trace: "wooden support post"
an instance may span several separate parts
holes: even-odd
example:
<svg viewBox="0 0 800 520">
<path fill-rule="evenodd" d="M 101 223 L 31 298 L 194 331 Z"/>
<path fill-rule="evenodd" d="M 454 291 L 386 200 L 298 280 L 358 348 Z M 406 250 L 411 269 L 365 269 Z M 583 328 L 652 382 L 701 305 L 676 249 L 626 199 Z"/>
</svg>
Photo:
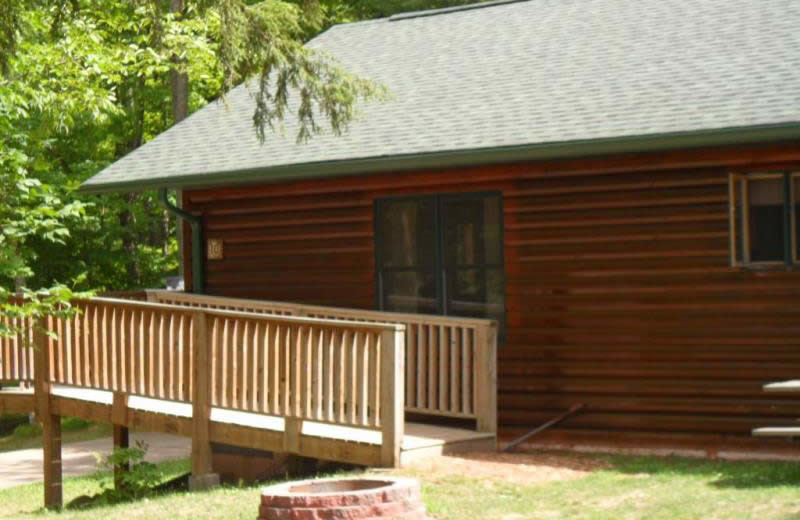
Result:
<svg viewBox="0 0 800 520">
<path fill-rule="evenodd" d="M 113 396 L 113 400 L 111 416 L 113 427 L 113 444 L 114 448 L 129 448 L 129 430 L 127 426 L 127 407 L 128 395 L 120 392 L 115 392 Z M 120 490 L 123 484 L 122 478 L 124 473 L 130 468 L 119 465 L 114 467 L 114 484 L 116 489 Z"/>
<path fill-rule="evenodd" d="M 300 441 L 302 433 L 303 420 L 295 417 L 284 417 L 284 451 L 287 453 L 296 454 L 300 454 Z"/>
<path fill-rule="evenodd" d="M 44 486 L 44 505 L 48 508 L 61 508 L 63 504 L 62 475 L 61 432 L 61 417 L 51 413 L 49 376 L 50 372 L 50 355 L 49 348 L 50 344 L 44 331 L 48 324 L 46 319 L 42 319 L 34 331 L 35 364 L 34 379 L 34 386 L 36 406 L 36 413 L 43 427 L 43 464 Z"/>
<path fill-rule="evenodd" d="M 192 337 L 192 343 L 194 350 L 194 362 L 193 371 L 194 381 L 192 427 L 192 452 L 191 457 L 192 473 L 189 484 L 190 490 L 200 490 L 215 487 L 219 484 L 219 475 L 212 473 L 212 459 L 210 437 L 210 386 L 211 368 L 210 343 L 208 335 L 207 316 L 204 311 L 194 311 L 192 315 L 193 332 Z"/>
<path fill-rule="evenodd" d="M 381 333 L 381 371 L 380 375 L 381 395 L 380 401 L 382 436 L 381 461 L 384 467 L 399 467 L 401 462 L 401 450 L 404 431 L 405 371 L 405 326 L 399 326 L 394 330 L 388 330 Z"/>
<path fill-rule="evenodd" d="M 479 326 L 476 330 L 476 348 L 474 365 L 475 369 L 474 378 L 475 385 L 474 389 L 475 395 L 475 412 L 477 416 L 477 430 L 483 432 L 496 433 L 497 429 L 497 329 L 495 325 L 489 326 Z"/>
</svg>

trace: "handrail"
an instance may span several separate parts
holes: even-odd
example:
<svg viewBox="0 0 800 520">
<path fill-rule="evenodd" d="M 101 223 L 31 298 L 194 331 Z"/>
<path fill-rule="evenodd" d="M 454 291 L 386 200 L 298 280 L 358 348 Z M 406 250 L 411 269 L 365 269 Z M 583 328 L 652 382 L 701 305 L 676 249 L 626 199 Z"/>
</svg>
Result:
<svg viewBox="0 0 800 520">
<path fill-rule="evenodd" d="M 357 322 L 298 316 L 283 316 L 209 308 L 203 309 L 157 303 L 95 297 L 90 300 L 75 300 L 72 305 L 80 311 L 71 318 L 49 318 L 48 326 L 56 335 L 47 339 L 47 355 L 51 361 L 47 382 L 184 402 L 192 402 L 197 378 L 202 378 L 208 386 L 210 406 L 348 426 L 381 430 L 384 426 L 383 415 L 391 412 L 392 398 L 386 385 L 395 384 L 393 372 L 403 368 L 395 362 L 394 349 L 403 349 L 405 325 Z M 197 366 L 200 348 L 208 366 Z"/>
<path fill-rule="evenodd" d="M 278 316 L 308 316 L 342 321 L 371 323 L 376 321 L 406 324 L 406 336 L 405 411 L 416 413 L 476 420 L 479 431 L 495 432 L 497 403 L 496 372 L 497 331 L 495 322 L 485 319 L 361 310 L 279 302 L 198 295 L 172 291 L 152 290 L 148 292 L 148 300 L 197 308 L 235 309 Z"/>
<path fill-rule="evenodd" d="M 283 417 L 283 449 L 289 453 L 304 454 L 303 421 L 309 421 L 381 432 L 380 460 L 386 466 L 398 466 L 405 422 L 403 417 L 405 325 L 400 324 L 271 314 L 97 297 L 89 300 L 73 300 L 74 315 L 42 317 L 35 328 L 29 319 L 22 334 L 34 347 L 24 352 L 33 356 L 41 369 L 34 375 L 37 414 L 51 418 L 51 388 L 54 384 L 113 393 L 110 411 L 114 424 L 126 424 L 127 397 L 131 395 L 191 404 L 191 431 L 199 452 L 207 453 L 212 407 Z M 202 472 L 204 455 L 197 455 L 197 471 Z M 0 361 L 9 359 L 6 352 L 0 349 Z M 56 435 L 51 424 L 45 431 Z M 1 345 L 10 349 L 11 340 Z M 13 342 L 16 353 L 22 347 Z"/>
</svg>

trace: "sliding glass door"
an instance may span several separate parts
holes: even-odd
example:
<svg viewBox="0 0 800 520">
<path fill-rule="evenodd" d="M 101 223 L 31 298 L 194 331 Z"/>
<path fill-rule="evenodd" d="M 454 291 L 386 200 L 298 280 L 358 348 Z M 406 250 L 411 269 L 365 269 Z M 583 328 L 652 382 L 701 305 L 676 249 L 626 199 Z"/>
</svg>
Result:
<svg viewBox="0 0 800 520">
<path fill-rule="evenodd" d="M 504 287 L 502 243 L 502 201 L 500 193 L 468 193 L 381 199 L 376 202 L 376 241 L 379 305 L 382 310 L 492 318 L 503 324 L 504 306 Z"/>
</svg>

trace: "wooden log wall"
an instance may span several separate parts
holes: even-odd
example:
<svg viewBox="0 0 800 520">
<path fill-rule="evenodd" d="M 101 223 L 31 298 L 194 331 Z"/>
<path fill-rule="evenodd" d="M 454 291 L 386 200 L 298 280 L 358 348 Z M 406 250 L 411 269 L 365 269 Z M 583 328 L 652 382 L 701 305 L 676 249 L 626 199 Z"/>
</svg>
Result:
<svg viewBox="0 0 800 520">
<path fill-rule="evenodd" d="M 748 439 L 753 426 L 791 424 L 800 416 L 800 403 L 789 398 L 761 393 L 762 382 L 800 377 L 800 273 L 791 270 L 751 271 L 729 267 L 728 174 L 732 171 L 759 171 L 800 167 L 800 146 L 793 144 L 703 150 L 367 176 L 184 191 L 184 208 L 203 217 L 207 238 L 223 239 L 225 259 L 207 262 L 207 287 L 209 294 L 375 309 L 373 200 L 387 195 L 502 190 L 504 207 L 507 328 L 505 343 L 498 348 L 499 418 L 501 434 L 519 434 L 578 402 L 588 406 L 549 435 L 555 439 L 582 439 L 685 438 L 703 442 Z"/>
</svg>

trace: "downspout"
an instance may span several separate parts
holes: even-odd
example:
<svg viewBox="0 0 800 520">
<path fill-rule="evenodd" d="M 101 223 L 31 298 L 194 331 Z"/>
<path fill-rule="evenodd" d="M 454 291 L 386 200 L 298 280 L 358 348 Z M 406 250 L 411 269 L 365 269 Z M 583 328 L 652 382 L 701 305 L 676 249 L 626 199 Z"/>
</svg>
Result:
<svg viewBox="0 0 800 520">
<path fill-rule="evenodd" d="M 192 292 L 196 294 L 201 294 L 205 293 L 204 280 L 202 234 L 202 223 L 201 219 L 170 203 L 167 196 L 167 191 L 165 187 L 158 190 L 158 200 L 166 210 L 174 215 L 178 218 L 186 221 L 191 225 L 192 233 Z"/>
</svg>

